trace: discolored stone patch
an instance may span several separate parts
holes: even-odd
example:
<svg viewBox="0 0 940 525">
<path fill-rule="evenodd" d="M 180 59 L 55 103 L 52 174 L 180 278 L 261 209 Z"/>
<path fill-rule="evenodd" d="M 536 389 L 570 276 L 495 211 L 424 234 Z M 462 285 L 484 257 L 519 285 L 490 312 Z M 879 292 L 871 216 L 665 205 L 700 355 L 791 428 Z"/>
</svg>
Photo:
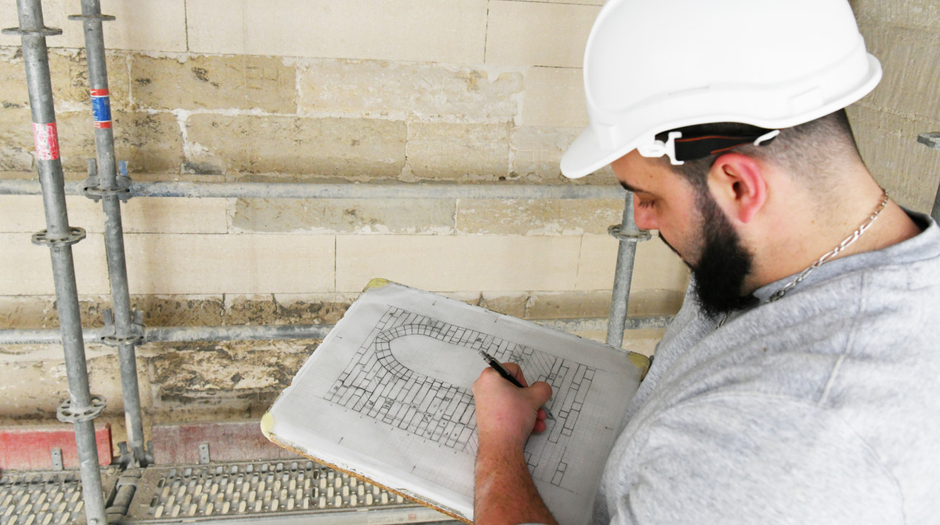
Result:
<svg viewBox="0 0 940 525">
<path fill-rule="evenodd" d="M 300 110 L 304 112 L 317 112 L 340 113 L 359 116 L 410 115 L 424 120 L 451 117 L 464 121 L 511 121 L 518 112 L 517 96 L 523 91 L 523 78 L 520 72 L 491 72 L 483 69 L 424 63 L 401 63 L 365 60 L 313 60 L 307 63 L 300 79 L 302 95 Z"/>
<path fill-rule="evenodd" d="M 621 223 L 624 204 L 623 200 L 601 199 L 584 200 L 576 199 L 560 200 L 459 200 L 456 223 L 458 232 L 468 234 L 531 235 L 563 235 L 606 234 L 609 226 Z"/>
<path fill-rule="evenodd" d="M 257 342 L 195 343 L 180 345 L 163 345 L 162 351 L 147 359 L 150 370 L 150 381 L 154 386 L 153 393 L 154 405 L 164 407 L 197 404 L 221 405 L 248 405 L 270 399 L 288 385 L 293 377 L 316 347 L 318 343 L 300 343 L 289 341 Z"/>
<path fill-rule="evenodd" d="M 117 160 L 127 160 L 129 172 L 179 172 L 183 158 L 182 135 L 175 116 L 167 113 L 155 114 L 142 112 L 130 113 L 115 110 L 112 114 L 113 122 L 115 155 Z M 91 114 L 82 112 L 59 114 L 58 119 L 58 127 L 63 168 L 71 171 L 82 172 L 87 170 L 86 159 L 94 157 L 96 149 L 94 131 Z"/>
<path fill-rule="evenodd" d="M 456 124 L 434 123 L 411 123 L 408 127 L 407 157 L 411 175 L 419 179 L 458 180 L 496 180 L 507 175 L 509 163 L 509 124 Z"/>
<path fill-rule="evenodd" d="M 294 67 L 285 66 L 282 58 L 254 56 L 197 56 L 181 59 L 170 57 L 155 58 L 136 54 L 132 59 L 130 68 L 136 108 L 169 110 L 182 109 L 192 110 L 209 109 L 240 109 L 249 110 L 255 108 L 271 113 L 295 113 L 297 108 L 296 99 L 296 73 Z"/>
<path fill-rule="evenodd" d="M 331 300 L 323 298 L 282 296 L 274 295 L 263 296 L 230 296 L 226 298 L 227 308 L 226 325 L 257 324 L 335 324 L 345 313 L 352 301 L 352 297 L 347 300 Z"/>
<path fill-rule="evenodd" d="M 454 230 L 455 200 L 371 199 L 360 200 L 348 199 L 237 199 L 231 217 L 231 225 L 235 230 L 259 232 L 282 232 L 301 231 L 317 233 L 412 233 L 449 234 Z"/>
<path fill-rule="evenodd" d="M 313 175 L 344 176 L 393 177 L 398 175 L 404 165 L 405 141 L 405 126 L 403 122 L 370 119 L 304 118 L 272 116 L 228 116 L 208 114 L 191 115 L 186 122 L 188 138 L 192 145 L 187 162 L 214 173 L 246 172 L 251 173 L 299 173 Z"/>
</svg>

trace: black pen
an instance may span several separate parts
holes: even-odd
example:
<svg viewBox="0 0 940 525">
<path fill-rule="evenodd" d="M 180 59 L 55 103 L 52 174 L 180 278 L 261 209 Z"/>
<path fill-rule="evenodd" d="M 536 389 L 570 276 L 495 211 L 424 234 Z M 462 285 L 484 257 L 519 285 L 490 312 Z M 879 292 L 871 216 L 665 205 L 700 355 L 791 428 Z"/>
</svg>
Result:
<svg viewBox="0 0 940 525">
<path fill-rule="evenodd" d="M 509 372 L 494 358 L 481 349 L 478 350 L 478 351 L 490 367 L 497 371 L 502 377 L 508 380 L 516 386 L 520 388 L 524 388 L 524 386 Z M 556 420 L 547 407 L 543 406 L 541 408 L 546 412 L 547 419 Z"/>
</svg>

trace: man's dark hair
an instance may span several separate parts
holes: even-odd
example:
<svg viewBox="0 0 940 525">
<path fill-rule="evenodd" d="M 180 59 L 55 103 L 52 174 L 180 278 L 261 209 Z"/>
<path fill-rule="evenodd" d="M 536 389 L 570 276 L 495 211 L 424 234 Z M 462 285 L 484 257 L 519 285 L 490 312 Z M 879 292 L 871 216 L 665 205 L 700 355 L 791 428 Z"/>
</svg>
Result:
<svg viewBox="0 0 940 525">
<path fill-rule="evenodd" d="M 734 151 L 775 165 L 810 182 L 818 182 L 838 166 L 853 161 L 862 162 L 845 110 L 841 109 L 828 115 L 794 127 L 781 129 L 779 134 L 772 142 L 759 146 L 748 144 L 736 147 Z M 707 191 L 706 179 L 711 166 L 723 152 L 698 159 L 686 161 L 681 165 L 671 165 L 665 156 L 661 160 L 675 172 L 687 179 L 698 192 Z M 746 124 L 725 122 L 690 126 L 673 130 L 683 132 L 683 137 L 696 137 L 714 135 L 744 136 L 761 134 L 762 129 Z M 666 132 L 658 136 L 665 140 Z"/>
</svg>

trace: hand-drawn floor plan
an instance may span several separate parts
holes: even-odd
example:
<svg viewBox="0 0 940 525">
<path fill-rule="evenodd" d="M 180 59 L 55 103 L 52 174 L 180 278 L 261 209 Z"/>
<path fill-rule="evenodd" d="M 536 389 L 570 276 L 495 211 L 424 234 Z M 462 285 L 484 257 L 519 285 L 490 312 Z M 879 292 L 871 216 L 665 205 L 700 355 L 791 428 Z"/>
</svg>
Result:
<svg viewBox="0 0 940 525">
<path fill-rule="evenodd" d="M 477 372 L 484 364 L 477 351 L 482 349 L 500 361 L 519 363 L 529 382 L 546 381 L 553 387 L 553 397 L 548 406 L 557 419 L 548 423 L 548 439 L 526 449 L 526 459 L 534 478 L 562 487 L 567 466 L 565 452 L 596 370 L 511 341 L 390 306 L 327 394 L 326 400 L 450 448 L 476 455 L 475 409 L 470 388 L 431 377 L 425 365 L 432 366 L 433 355 L 406 355 L 414 350 L 407 343 L 409 337 L 416 336 L 435 340 L 464 352 L 478 364 Z"/>
<path fill-rule="evenodd" d="M 472 384 L 487 367 L 480 350 L 500 361 L 518 363 L 528 382 L 545 381 L 551 385 L 554 397 L 545 404 L 556 419 L 546 421 L 546 431 L 528 437 L 524 454 L 538 491 L 560 524 L 586 524 L 610 448 L 623 425 L 626 408 L 639 384 L 640 374 L 627 355 L 600 342 L 591 341 L 439 295 L 387 282 L 371 287 L 357 299 L 314 352 L 262 420 L 262 428 L 272 441 L 320 462 L 331 465 L 405 494 L 471 522 L 473 514 L 475 461 L 479 443 Z"/>
</svg>

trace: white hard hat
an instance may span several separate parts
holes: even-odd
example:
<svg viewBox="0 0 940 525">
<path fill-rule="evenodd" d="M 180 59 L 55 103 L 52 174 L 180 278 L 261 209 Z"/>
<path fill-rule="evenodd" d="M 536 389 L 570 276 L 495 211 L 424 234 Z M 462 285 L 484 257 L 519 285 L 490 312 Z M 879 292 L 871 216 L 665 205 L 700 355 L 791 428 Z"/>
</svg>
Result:
<svg viewBox="0 0 940 525">
<path fill-rule="evenodd" d="M 856 101 L 876 87 L 882 75 L 879 61 L 868 53 L 847 0 L 609 0 L 601 10 L 587 41 L 583 72 L 590 126 L 578 136 L 562 158 L 561 170 L 568 178 L 581 178 L 639 147 L 656 144 L 655 135 L 676 128 L 705 123 L 736 122 L 772 129 L 791 127 L 827 115 Z"/>
</svg>

